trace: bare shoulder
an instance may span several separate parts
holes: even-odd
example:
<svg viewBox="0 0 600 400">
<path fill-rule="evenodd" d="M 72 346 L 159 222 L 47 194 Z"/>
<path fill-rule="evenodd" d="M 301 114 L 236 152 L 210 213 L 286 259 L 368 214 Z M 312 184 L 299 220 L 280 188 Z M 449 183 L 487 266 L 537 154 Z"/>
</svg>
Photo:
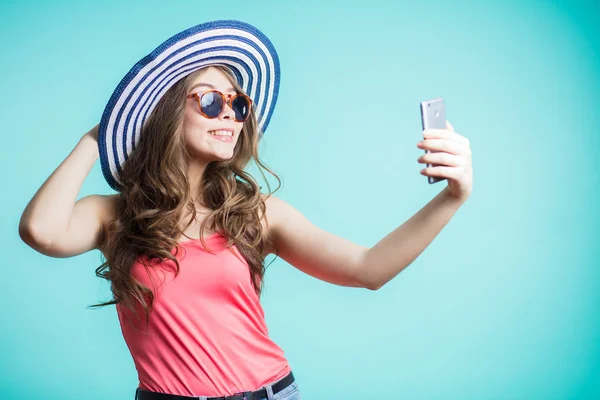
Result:
<svg viewBox="0 0 600 400">
<path fill-rule="evenodd" d="M 262 197 L 265 202 L 266 208 L 267 218 L 273 218 L 278 216 L 274 214 L 279 214 L 281 211 L 282 203 L 283 201 L 279 198 L 272 194 L 266 195 L 268 194 L 263 194 Z"/>
<path fill-rule="evenodd" d="M 273 248 L 269 249 L 274 253 L 280 253 L 292 237 L 300 237 L 302 232 L 307 233 L 306 229 L 311 230 L 314 226 L 300 211 L 286 201 L 274 195 L 263 195 L 266 206 L 266 218 L 268 226 L 267 232 Z"/>
<path fill-rule="evenodd" d="M 263 194 L 263 199 L 265 202 L 266 208 L 266 218 L 269 229 L 276 229 L 283 219 L 285 221 L 285 215 L 293 208 L 288 203 L 278 197 L 274 195 L 269 195 Z"/>
<path fill-rule="evenodd" d="M 265 203 L 265 215 L 262 220 L 264 232 L 266 232 L 269 244 L 266 250 L 268 254 L 276 253 L 275 240 L 275 233 L 280 222 L 285 213 L 285 207 L 286 203 L 282 200 L 274 195 L 270 194 L 263 194 L 262 197 Z"/>
</svg>

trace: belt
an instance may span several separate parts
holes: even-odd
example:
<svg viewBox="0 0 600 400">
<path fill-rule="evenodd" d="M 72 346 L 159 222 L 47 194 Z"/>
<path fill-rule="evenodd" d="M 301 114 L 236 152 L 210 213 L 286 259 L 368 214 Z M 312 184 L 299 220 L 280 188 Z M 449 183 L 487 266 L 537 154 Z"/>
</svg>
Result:
<svg viewBox="0 0 600 400">
<path fill-rule="evenodd" d="M 138 388 L 136 389 L 136 400 L 197 400 L 198 396 L 194 397 L 170 394 L 153 392 Z M 268 398 L 266 387 L 255 391 L 238 392 L 231 396 L 219 397 L 207 397 L 207 400 L 259 400 Z M 273 394 L 276 394 L 294 382 L 295 379 L 291 371 L 287 376 L 283 378 L 279 381 L 272 385 Z"/>
</svg>

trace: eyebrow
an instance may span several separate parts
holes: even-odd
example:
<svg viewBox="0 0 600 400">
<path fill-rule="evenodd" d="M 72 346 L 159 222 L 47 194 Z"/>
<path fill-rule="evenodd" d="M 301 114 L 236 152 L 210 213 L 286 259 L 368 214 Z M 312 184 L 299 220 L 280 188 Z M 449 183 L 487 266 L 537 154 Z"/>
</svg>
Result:
<svg viewBox="0 0 600 400">
<path fill-rule="evenodd" d="M 205 86 L 214 89 L 216 89 L 216 87 L 211 84 L 207 83 L 199 83 L 195 85 L 189 90 L 192 90 L 200 86 Z M 236 93 L 236 90 L 232 87 L 230 87 L 225 90 L 227 91 Z"/>
</svg>

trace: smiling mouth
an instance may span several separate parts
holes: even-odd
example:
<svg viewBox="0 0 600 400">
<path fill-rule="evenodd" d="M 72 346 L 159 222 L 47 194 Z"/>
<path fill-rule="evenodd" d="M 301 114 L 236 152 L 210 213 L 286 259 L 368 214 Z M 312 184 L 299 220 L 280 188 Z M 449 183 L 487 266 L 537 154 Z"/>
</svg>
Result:
<svg viewBox="0 0 600 400">
<path fill-rule="evenodd" d="M 231 131 L 223 130 L 218 130 L 214 131 L 209 131 L 210 136 L 220 141 L 225 142 L 232 142 L 233 140 L 233 134 Z"/>
</svg>

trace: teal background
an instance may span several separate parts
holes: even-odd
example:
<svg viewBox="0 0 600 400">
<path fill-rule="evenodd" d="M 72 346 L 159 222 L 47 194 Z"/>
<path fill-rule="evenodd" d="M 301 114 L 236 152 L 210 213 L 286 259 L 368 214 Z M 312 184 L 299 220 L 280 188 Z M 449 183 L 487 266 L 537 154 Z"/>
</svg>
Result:
<svg viewBox="0 0 600 400">
<path fill-rule="evenodd" d="M 416 261 L 377 292 L 331 285 L 306 275 L 279 259 L 269 265 L 263 302 L 271 336 L 284 349 L 306 399 L 600 399 L 600 301 L 598 184 L 600 60 L 600 7 L 589 1 L 427 1 L 218 1 L 0 1 L 0 118 L 4 143 L 0 165 L 3 171 L 2 222 L 3 277 L 0 281 L 0 397 L 4 399 L 133 399 L 138 376 L 120 331 L 114 306 L 91 311 L 87 306 L 109 298 L 109 286 L 93 274 L 102 259 L 97 251 L 64 260 L 43 256 L 25 245 L 18 236 L 18 223 L 25 205 L 86 131 L 96 124 L 114 88 L 132 65 L 168 37 L 195 24 L 215 19 L 240 19 L 252 23 L 269 36 L 280 53 L 283 76 L 277 109 L 261 145 L 262 157 L 285 181 L 278 193 L 320 227 L 369 247 L 422 208 L 446 183 L 430 185 L 419 172 L 417 141 L 422 137 L 418 102 L 438 96 L 445 97 L 448 121 L 472 143 L 474 174 L 473 195 Z M 98 160 L 78 196 L 113 193 L 104 180 Z"/>
</svg>

